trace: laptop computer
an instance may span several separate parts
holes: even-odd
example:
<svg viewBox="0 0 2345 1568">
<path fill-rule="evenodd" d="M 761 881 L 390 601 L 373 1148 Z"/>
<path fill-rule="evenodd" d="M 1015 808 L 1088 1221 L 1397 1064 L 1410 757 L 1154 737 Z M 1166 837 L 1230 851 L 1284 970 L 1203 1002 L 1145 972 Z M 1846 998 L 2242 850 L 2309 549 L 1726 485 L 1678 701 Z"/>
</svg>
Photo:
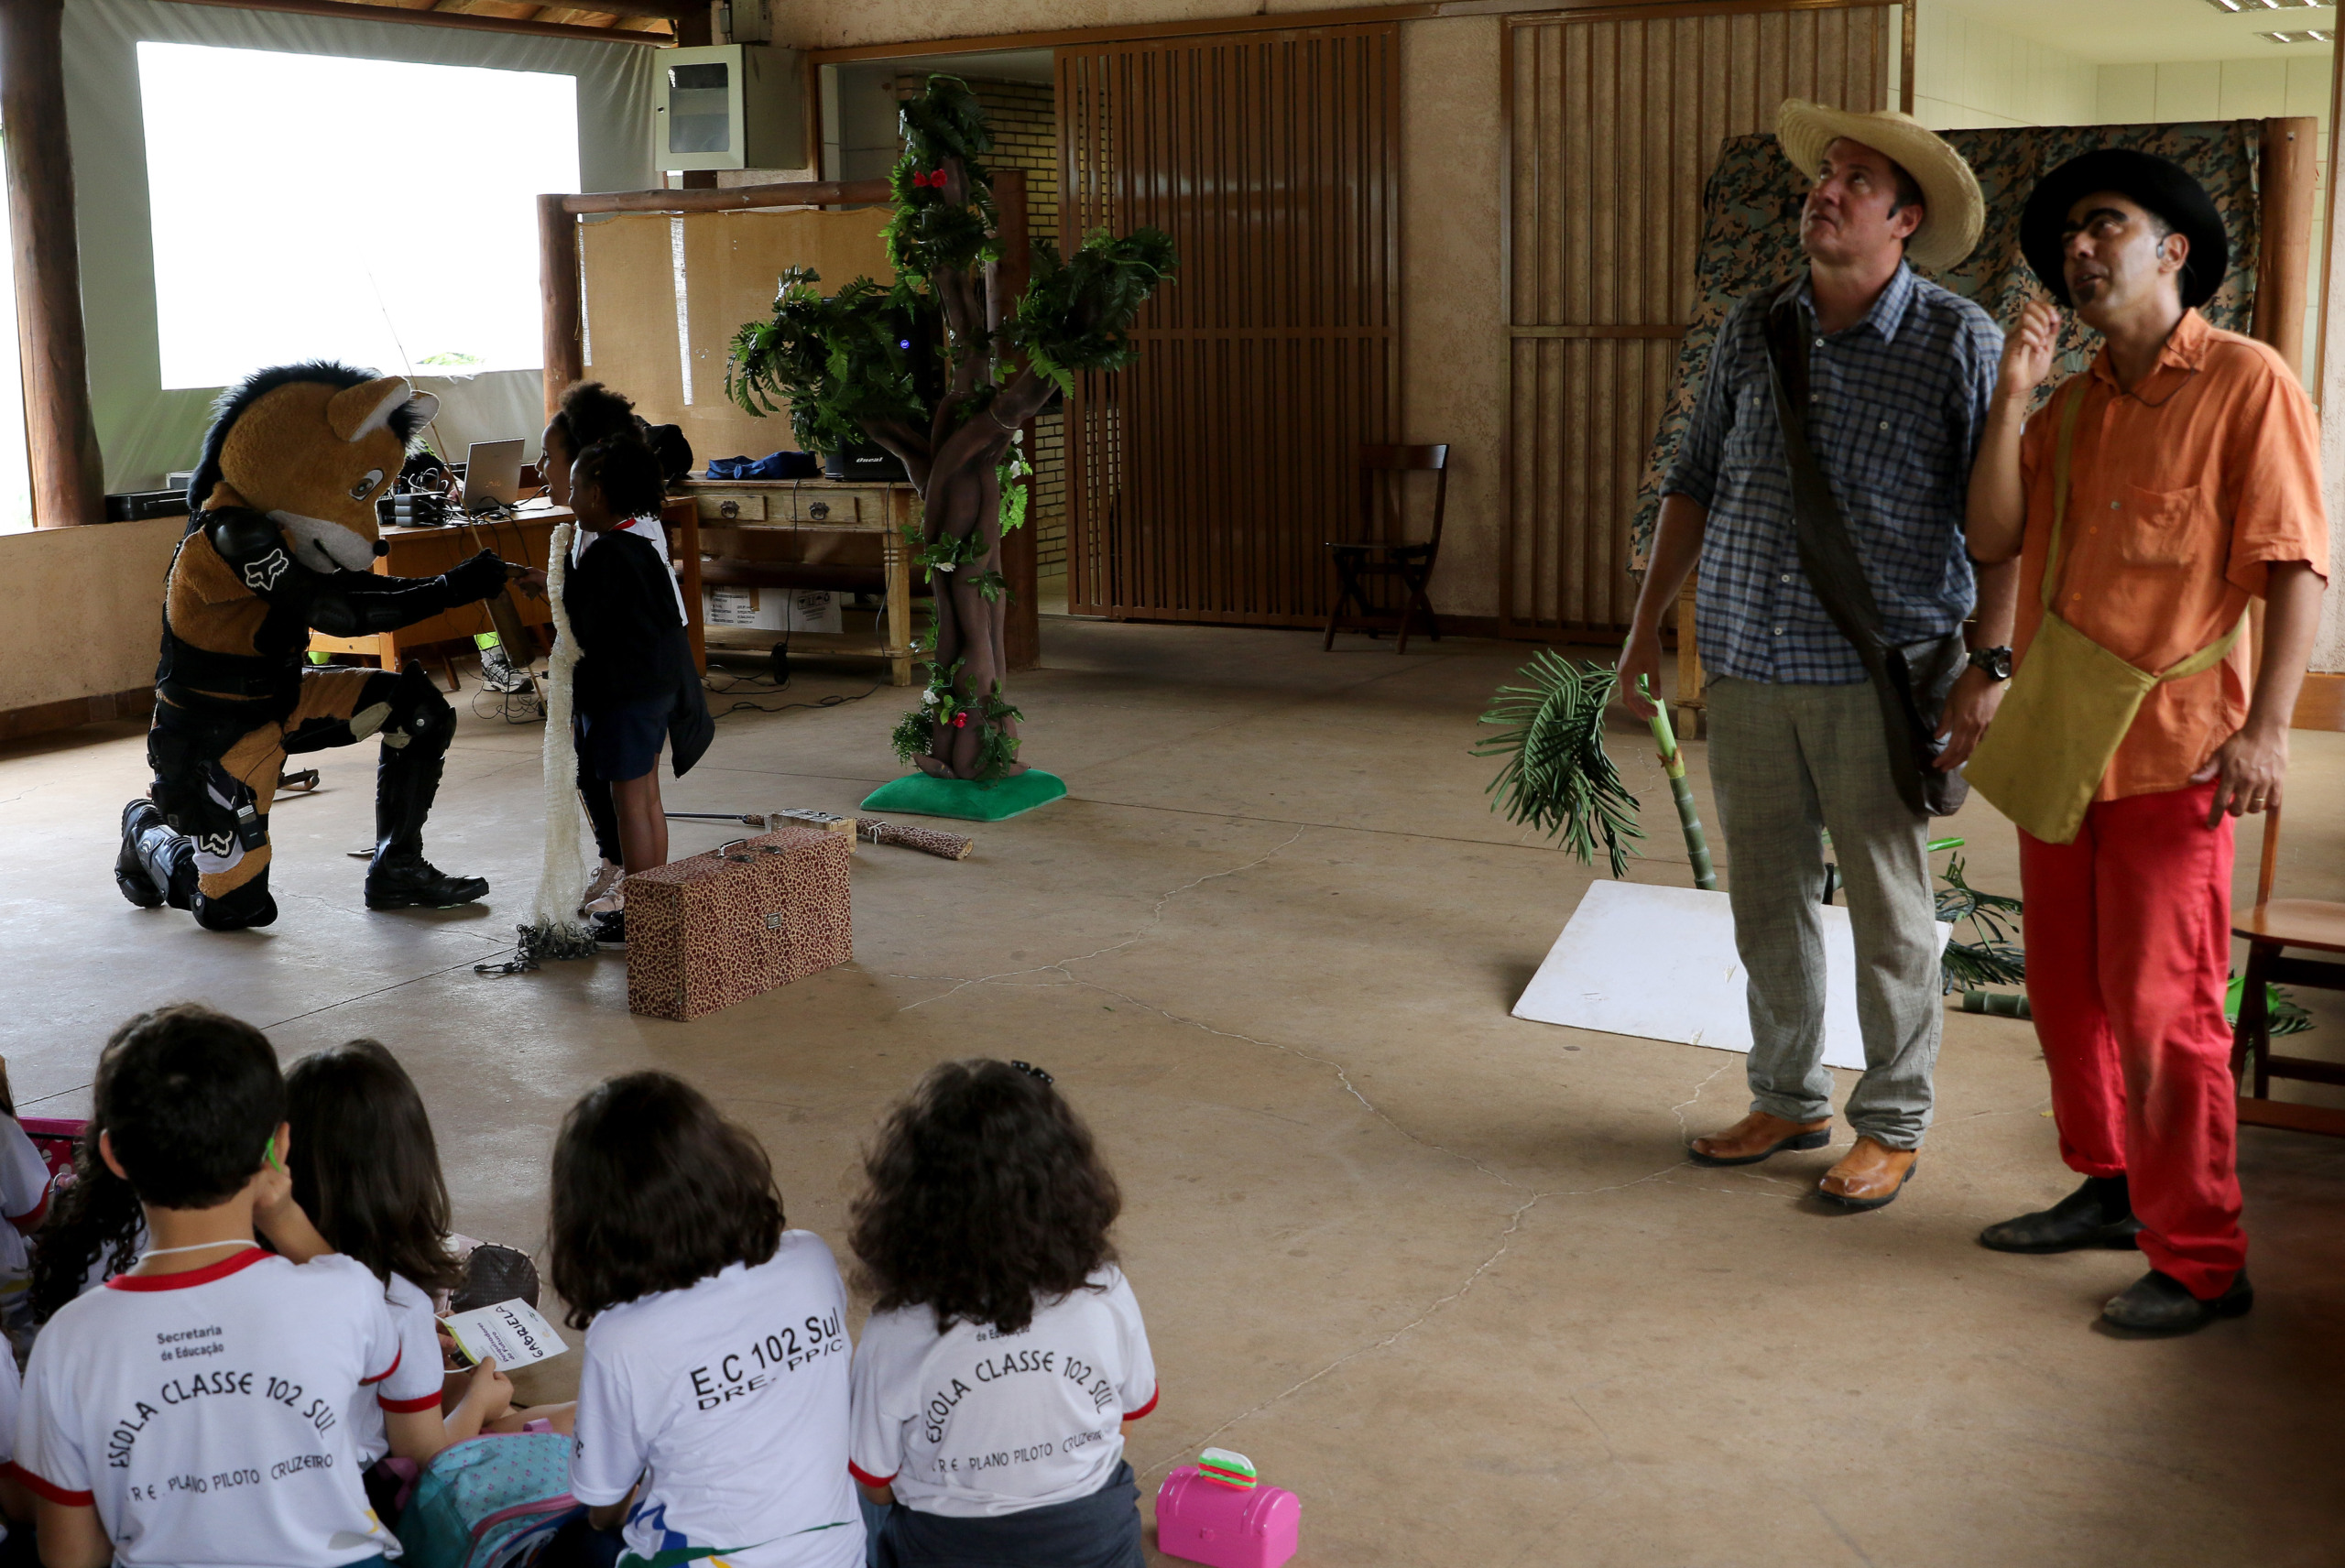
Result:
<svg viewBox="0 0 2345 1568">
<path fill-rule="evenodd" d="M 465 508 L 474 514 L 499 506 L 510 506 L 518 503 L 519 477 L 525 443 L 521 439 L 472 443 L 469 449 L 464 479 Z"/>
</svg>

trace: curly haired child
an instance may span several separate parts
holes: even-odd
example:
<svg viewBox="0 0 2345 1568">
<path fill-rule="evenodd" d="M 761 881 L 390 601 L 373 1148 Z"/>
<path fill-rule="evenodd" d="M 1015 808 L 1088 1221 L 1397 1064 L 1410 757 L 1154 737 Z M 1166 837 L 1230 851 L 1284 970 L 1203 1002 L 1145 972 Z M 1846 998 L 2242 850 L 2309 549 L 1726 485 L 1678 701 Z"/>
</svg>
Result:
<svg viewBox="0 0 2345 1568">
<path fill-rule="evenodd" d="M 1148 1414 L 1157 1402 L 1156 1374 L 1139 1306 L 1108 1236 L 1120 1210 L 1120 1193 L 1087 1128 L 1039 1068 L 983 1059 L 939 1064 L 889 1116 L 866 1161 L 867 1189 L 854 1206 L 850 1244 L 875 1303 L 855 1356 L 852 1470 L 872 1503 L 891 1505 L 875 1542 L 877 1568 L 941 1568 L 975 1563 L 1017 1563 L 1030 1568 L 1139 1568 L 1143 1560 L 1134 1475 L 1123 1459 L 1123 1423 Z"/>
</svg>

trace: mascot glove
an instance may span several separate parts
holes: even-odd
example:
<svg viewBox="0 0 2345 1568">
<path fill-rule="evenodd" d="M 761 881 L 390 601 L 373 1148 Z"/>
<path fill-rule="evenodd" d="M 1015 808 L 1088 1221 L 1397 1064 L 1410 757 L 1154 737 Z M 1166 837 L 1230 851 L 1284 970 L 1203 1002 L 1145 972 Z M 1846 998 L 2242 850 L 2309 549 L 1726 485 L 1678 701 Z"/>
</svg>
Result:
<svg viewBox="0 0 2345 1568">
<path fill-rule="evenodd" d="M 485 550 L 450 571 L 444 576 L 453 604 L 461 604 L 485 600 L 500 592 L 508 581 L 506 563 L 493 551 Z"/>
</svg>

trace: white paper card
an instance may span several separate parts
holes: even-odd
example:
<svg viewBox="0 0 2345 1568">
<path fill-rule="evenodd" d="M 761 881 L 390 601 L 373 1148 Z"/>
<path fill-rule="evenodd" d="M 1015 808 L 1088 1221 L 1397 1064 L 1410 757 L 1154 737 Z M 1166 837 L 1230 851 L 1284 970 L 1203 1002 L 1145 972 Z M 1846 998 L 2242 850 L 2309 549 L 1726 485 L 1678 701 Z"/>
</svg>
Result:
<svg viewBox="0 0 2345 1568">
<path fill-rule="evenodd" d="M 1735 949 L 1733 920 L 1726 893 L 1600 879 L 1592 884 L 1513 1010 L 1513 1017 L 1599 1031 L 1749 1053 L 1752 1046 L 1746 996 L 1747 976 Z M 1827 970 L 1824 1060 L 1830 1066 L 1861 1070 L 1866 1062 L 1856 1007 L 1854 944 L 1848 909 L 1836 905 L 1820 909 Z M 1950 925 L 1939 924 L 1941 946 L 1951 934 Z"/>
<path fill-rule="evenodd" d="M 518 1299 L 453 1314 L 442 1320 L 459 1346 L 474 1364 L 494 1356 L 501 1371 L 530 1364 L 565 1353 L 568 1347 L 547 1320 L 526 1301 Z"/>
</svg>

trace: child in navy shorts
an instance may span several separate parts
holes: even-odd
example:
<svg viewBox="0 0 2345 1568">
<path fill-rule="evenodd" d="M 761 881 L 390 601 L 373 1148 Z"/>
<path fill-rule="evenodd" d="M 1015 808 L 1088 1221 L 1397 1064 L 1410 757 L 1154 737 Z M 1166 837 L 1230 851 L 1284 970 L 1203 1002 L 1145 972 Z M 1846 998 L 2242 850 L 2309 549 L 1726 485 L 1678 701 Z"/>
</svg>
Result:
<svg viewBox="0 0 2345 1568">
<path fill-rule="evenodd" d="M 706 750 L 714 730 L 686 634 L 682 593 L 660 552 L 627 525 L 648 517 L 656 525 L 665 491 L 658 457 L 638 440 L 612 438 L 592 443 L 577 455 L 571 474 L 571 505 L 582 534 L 564 585 L 563 603 L 582 653 L 574 676 L 577 743 L 584 770 L 610 786 L 626 870 L 631 874 L 667 863 L 667 837 L 657 766 L 663 743 L 672 745 L 672 767 L 681 778 Z M 597 918 L 597 938 L 608 942 L 624 942 L 624 909 Z"/>
</svg>

